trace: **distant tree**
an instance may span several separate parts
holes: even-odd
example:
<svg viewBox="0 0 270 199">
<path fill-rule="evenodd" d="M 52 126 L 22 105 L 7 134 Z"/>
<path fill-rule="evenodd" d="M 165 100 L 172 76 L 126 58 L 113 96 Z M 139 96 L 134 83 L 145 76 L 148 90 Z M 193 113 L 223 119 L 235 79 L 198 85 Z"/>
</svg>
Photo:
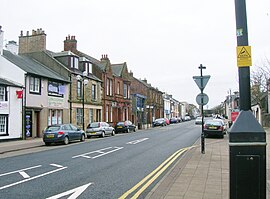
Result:
<svg viewBox="0 0 270 199">
<path fill-rule="evenodd" d="M 255 100 L 259 105 L 260 103 L 261 97 L 263 96 L 265 92 L 267 92 L 268 85 L 270 78 L 270 60 L 266 58 L 265 60 L 260 63 L 262 64 L 256 65 L 255 65 L 253 69 L 251 66 L 252 71 L 251 72 L 250 78 L 251 82 L 251 96 L 254 102 Z"/>
</svg>

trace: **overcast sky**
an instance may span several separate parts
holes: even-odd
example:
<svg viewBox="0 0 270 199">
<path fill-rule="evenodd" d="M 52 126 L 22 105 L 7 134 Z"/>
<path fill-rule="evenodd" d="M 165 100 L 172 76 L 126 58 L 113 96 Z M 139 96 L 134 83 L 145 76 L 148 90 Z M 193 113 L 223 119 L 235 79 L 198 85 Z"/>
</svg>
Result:
<svg viewBox="0 0 270 199">
<path fill-rule="evenodd" d="M 31 33 L 32 29 L 42 28 L 47 35 L 47 49 L 56 52 L 63 51 L 63 42 L 68 35 L 76 35 L 78 49 L 100 60 L 102 54 L 107 54 L 112 64 L 126 62 L 129 70 L 133 72 L 136 78 L 146 79 L 153 86 L 164 92 L 171 94 L 179 101 L 185 101 L 196 105 L 196 96 L 201 92 L 191 77 L 201 75 L 198 66 L 202 64 L 207 67 L 202 73 L 211 77 L 204 91 L 209 97 L 209 102 L 206 108 L 211 108 L 218 105 L 224 100 L 230 89 L 234 91 L 238 91 L 238 69 L 236 63 L 236 33 L 234 0 L 120 0 L 48 0 L 44 1 L 32 0 L 1 0 L 0 23 L 4 32 L 5 42 L 12 40 L 17 41 L 21 30 L 26 34 L 27 30 Z M 270 0 L 246 0 L 247 7 L 249 44 L 252 48 L 253 69 L 268 57 L 270 60 Z"/>
</svg>

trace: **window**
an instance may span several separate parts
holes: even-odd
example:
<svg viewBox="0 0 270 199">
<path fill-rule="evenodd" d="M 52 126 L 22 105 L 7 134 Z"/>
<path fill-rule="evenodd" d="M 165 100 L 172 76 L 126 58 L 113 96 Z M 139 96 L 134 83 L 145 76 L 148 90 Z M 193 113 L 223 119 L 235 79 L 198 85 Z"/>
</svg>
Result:
<svg viewBox="0 0 270 199">
<path fill-rule="evenodd" d="M 120 94 L 120 82 L 117 82 L 117 94 Z"/>
<path fill-rule="evenodd" d="M 96 85 L 94 84 L 92 84 L 92 100 L 96 100 Z"/>
<path fill-rule="evenodd" d="M 124 98 L 128 98 L 128 85 L 126 84 L 124 84 Z"/>
<path fill-rule="evenodd" d="M 84 71 L 87 71 L 87 74 L 92 73 L 92 64 L 88 62 L 85 62 L 84 65 Z"/>
<path fill-rule="evenodd" d="M 93 121 L 93 109 L 89 109 L 89 123 L 92 123 Z"/>
<path fill-rule="evenodd" d="M 48 95 L 51 96 L 63 97 L 65 92 L 65 87 L 62 83 L 50 81 L 48 81 Z"/>
<path fill-rule="evenodd" d="M 83 113 L 82 115 L 83 109 L 81 108 L 77 108 L 76 111 L 76 124 L 79 126 L 83 124 Z"/>
<path fill-rule="evenodd" d="M 63 111 L 61 110 L 55 110 L 57 109 L 53 110 L 51 109 L 49 110 L 48 119 L 48 125 L 61 124 L 62 124 L 62 119 Z"/>
<path fill-rule="evenodd" d="M 78 79 L 77 84 L 77 98 L 82 98 L 82 81 L 79 81 Z"/>
<path fill-rule="evenodd" d="M 8 127 L 7 123 L 8 119 L 7 115 L 0 115 L 0 135 L 8 135 Z"/>
<path fill-rule="evenodd" d="M 106 85 L 107 83 L 106 88 L 106 93 L 108 96 L 112 96 L 113 92 L 113 83 L 112 79 L 107 78 Z"/>
<path fill-rule="evenodd" d="M 70 57 L 70 67 L 73 68 L 79 69 L 79 59 L 76 57 L 72 57 L 74 56 Z"/>
<path fill-rule="evenodd" d="M 110 110 L 110 122 L 112 122 L 112 118 L 113 114 L 112 116 L 113 113 L 113 109 L 111 105 Z"/>
<path fill-rule="evenodd" d="M 1 85 L 0 90 L 0 101 L 5 101 L 5 87 L 2 87 Z"/>
<path fill-rule="evenodd" d="M 106 105 L 106 122 L 109 122 L 109 105 Z"/>
<path fill-rule="evenodd" d="M 36 77 L 30 77 L 30 81 L 29 84 L 30 82 L 29 88 L 30 86 L 30 92 L 33 93 L 39 93 L 40 95 L 40 87 L 41 79 Z"/>
</svg>

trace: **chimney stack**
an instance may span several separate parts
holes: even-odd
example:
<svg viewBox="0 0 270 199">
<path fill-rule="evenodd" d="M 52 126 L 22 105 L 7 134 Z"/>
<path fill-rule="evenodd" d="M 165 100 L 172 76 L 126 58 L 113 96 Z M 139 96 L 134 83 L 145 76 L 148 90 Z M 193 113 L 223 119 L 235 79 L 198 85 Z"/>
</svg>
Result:
<svg viewBox="0 0 270 199">
<path fill-rule="evenodd" d="M 32 31 L 32 35 L 29 35 L 29 31 L 26 32 L 26 36 L 23 35 L 23 31 L 21 31 L 21 33 L 19 37 L 19 54 L 20 54 L 45 51 L 46 49 L 46 35 L 44 31 L 40 28 L 41 29 L 33 30 Z"/>
<path fill-rule="evenodd" d="M 77 41 L 75 37 L 76 36 L 72 36 L 68 35 L 66 38 L 66 40 L 64 40 L 64 51 L 70 51 L 74 53 L 76 53 L 77 49 Z"/>
</svg>

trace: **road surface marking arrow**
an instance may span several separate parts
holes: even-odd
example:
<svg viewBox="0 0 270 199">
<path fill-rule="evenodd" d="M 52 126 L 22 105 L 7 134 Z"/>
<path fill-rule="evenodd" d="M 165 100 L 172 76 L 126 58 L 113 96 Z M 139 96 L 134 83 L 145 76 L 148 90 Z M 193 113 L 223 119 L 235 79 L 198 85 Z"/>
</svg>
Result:
<svg viewBox="0 0 270 199">
<path fill-rule="evenodd" d="M 68 198 L 66 199 L 75 199 L 83 193 L 87 188 L 87 187 L 91 185 L 93 183 L 89 183 L 84 185 L 73 189 L 59 194 L 54 196 L 52 196 L 46 199 L 57 199 L 62 198 L 62 197 L 70 195 Z M 71 196 L 70 194 L 71 194 L 72 194 Z"/>
</svg>

